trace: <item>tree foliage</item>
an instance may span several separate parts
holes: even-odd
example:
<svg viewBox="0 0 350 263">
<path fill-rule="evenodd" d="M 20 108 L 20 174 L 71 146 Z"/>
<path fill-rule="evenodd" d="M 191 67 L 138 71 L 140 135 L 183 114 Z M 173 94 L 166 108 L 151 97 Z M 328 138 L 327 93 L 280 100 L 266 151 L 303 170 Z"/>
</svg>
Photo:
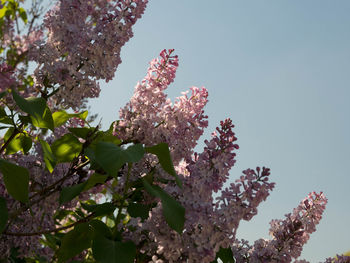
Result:
<svg viewBox="0 0 350 263">
<path fill-rule="evenodd" d="M 31 9 L 25 10 L 23 1 L 0 0 L 0 128 L 3 132 L 0 150 L 0 262 L 97 262 L 106 263 L 159 262 L 233 262 L 290 262 L 298 258 L 304 245 L 320 220 L 327 200 L 322 193 L 311 192 L 284 220 L 271 220 L 271 240 L 259 239 L 253 244 L 237 239 L 236 232 L 241 220 L 248 221 L 257 214 L 257 206 L 266 199 L 275 185 L 269 181 L 270 170 L 266 168 L 246 169 L 241 177 L 224 189 L 224 183 L 229 179 L 229 170 L 234 166 L 237 147 L 231 119 L 223 120 L 210 140 L 206 141 L 203 153 L 194 153 L 194 147 L 208 124 L 204 109 L 209 94 L 205 88 L 192 87 L 190 95 L 183 95 L 173 103 L 166 97 L 165 90 L 174 80 L 179 60 L 172 49 L 161 51 L 160 57 L 152 60 L 145 78 L 137 84 L 130 102 L 121 109 L 119 118 L 105 131 L 98 126 L 94 126 L 86 108 L 86 101 L 99 95 L 99 80 L 111 81 L 119 64 L 121 47 L 132 37 L 132 27 L 144 12 L 148 0 L 96 0 L 90 1 L 60 0 L 44 15 L 41 1 L 32 1 Z M 346 255 L 325 262 L 350 262 Z M 219 192 L 215 200 L 213 194 Z"/>
</svg>

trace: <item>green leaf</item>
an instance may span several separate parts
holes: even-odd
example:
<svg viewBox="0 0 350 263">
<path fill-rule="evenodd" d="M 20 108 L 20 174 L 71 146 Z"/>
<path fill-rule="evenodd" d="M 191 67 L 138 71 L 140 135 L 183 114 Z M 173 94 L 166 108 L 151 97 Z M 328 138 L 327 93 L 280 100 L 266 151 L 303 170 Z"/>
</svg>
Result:
<svg viewBox="0 0 350 263">
<path fill-rule="evenodd" d="M 79 138 L 86 139 L 87 139 L 88 135 L 93 132 L 94 128 L 80 127 L 82 128 L 68 128 L 69 131 L 73 134 Z"/>
<path fill-rule="evenodd" d="M 69 215 L 72 215 L 74 212 L 70 210 L 60 209 L 58 210 L 56 210 L 56 211 L 53 218 L 54 218 L 55 222 L 55 223 L 60 221 L 62 220 Z"/>
<path fill-rule="evenodd" d="M 133 145 L 124 150 L 120 147 L 112 143 L 108 142 L 98 142 L 96 146 L 95 155 L 96 160 L 99 165 L 110 175 L 116 177 L 119 170 L 122 166 L 126 163 L 138 162 L 143 157 L 144 153 L 144 147 L 140 144 Z"/>
<path fill-rule="evenodd" d="M 80 194 L 83 191 L 86 184 L 86 182 L 85 182 L 83 183 L 82 183 L 67 187 L 65 187 L 61 190 L 59 199 L 59 203 L 62 204 L 70 201 Z"/>
<path fill-rule="evenodd" d="M 219 257 L 220 259 L 223 263 L 234 263 L 237 261 L 233 258 L 233 254 L 231 248 L 224 248 L 220 247 L 220 249 L 217 253 L 216 256 L 216 260 L 211 263 L 215 263 L 219 262 L 217 260 Z"/>
<path fill-rule="evenodd" d="M 7 116 L 3 117 L 0 117 L 0 123 L 8 124 L 13 125 L 13 122 L 11 118 Z"/>
<path fill-rule="evenodd" d="M 99 220 L 95 220 L 97 219 L 90 221 L 89 224 L 93 227 L 94 231 L 94 237 L 99 236 L 97 235 L 102 235 L 104 237 L 108 238 L 112 238 L 112 233 L 110 229 L 106 224 Z"/>
<path fill-rule="evenodd" d="M 95 152 L 91 147 L 87 147 L 89 148 L 84 149 L 84 153 L 88 158 L 90 162 L 90 170 L 100 170 L 101 168 L 96 159 Z"/>
<path fill-rule="evenodd" d="M 33 125 L 40 128 L 47 128 L 52 130 L 54 129 L 53 125 L 53 121 L 50 109 L 47 107 L 45 99 L 32 97 L 27 99 L 25 99 L 20 96 L 13 90 L 12 93 L 14 99 L 17 104 L 21 110 L 29 114 L 31 117 Z"/>
<path fill-rule="evenodd" d="M 145 151 L 144 152 L 144 147 L 140 144 L 130 145 L 126 150 L 124 150 L 125 157 L 126 162 L 130 163 L 134 163 L 140 161 L 144 155 Z"/>
<path fill-rule="evenodd" d="M 27 16 L 26 12 L 23 8 L 19 8 L 18 11 L 19 11 L 19 15 L 25 24 L 27 23 Z"/>
<path fill-rule="evenodd" d="M 54 112 L 52 115 L 54 123 L 54 127 L 58 127 L 62 125 L 70 118 L 68 113 L 67 113 L 64 111 L 56 111 L 58 112 Z"/>
<path fill-rule="evenodd" d="M 74 113 L 75 117 L 85 120 L 86 119 L 88 115 L 88 111 L 84 111 L 80 113 L 75 114 Z"/>
<path fill-rule="evenodd" d="M 86 182 L 86 184 L 84 190 L 88 190 L 95 186 L 97 184 L 101 184 L 105 183 L 105 182 L 108 177 L 107 175 L 102 175 L 97 173 L 93 173 Z"/>
<path fill-rule="evenodd" d="M 21 134 L 17 134 L 8 144 L 6 148 L 6 150 L 5 154 L 9 155 L 10 154 L 16 153 L 21 150 Z M 8 139 L 10 137 L 6 135 L 10 134 L 11 135 L 13 133 L 14 129 L 12 128 L 10 128 L 6 133 L 4 138 L 6 142 Z"/>
<path fill-rule="evenodd" d="M 97 139 L 100 141 L 109 142 L 113 143 L 117 145 L 120 145 L 121 144 L 121 140 L 119 139 L 110 132 L 108 131 L 106 132 L 101 132 L 101 134 L 99 138 Z"/>
<path fill-rule="evenodd" d="M 71 162 L 74 158 L 78 156 L 82 149 L 82 145 L 80 142 L 74 135 L 70 134 L 66 134 L 54 142 L 52 143 L 51 148 L 52 152 L 56 158 L 58 163 L 67 162 Z"/>
<path fill-rule="evenodd" d="M 6 111 L 5 112 L 4 108 L 0 107 L 0 116 L 1 118 L 7 116 Z"/>
<path fill-rule="evenodd" d="M 56 159 L 52 151 L 50 146 L 47 142 L 40 139 L 39 140 L 39 141 L 41 145 L 44 155 L 44 160 L 46 167 L 50 173 L 52 173 L 56 164 Z"/>
<path fill-rule="evenodd" d="M 142 181 L 146 190 L 152 195 L 161 199 L 162 204 L 162 208 L 163 214 L 167 223 L 169 226 L 180 234 L 182 234 L 183 228 L 184 228 L 185 216 L 185 210 L 183 206 L 162 189 L 158 186 L 149 184 L 147 181 L 143 179 Z"/>
<path fill-rule="evenodd" d="M 54 125 L 54 127 L 58 127 L 62 125 L 68 121 L 69 119 L 74 117 L 79 118 L 85 120 L 88 114 L 88 111 L 84 111 L 80 113 L 72 114 L 65 112 L 67 111 L 62 110 L 60 111 L 55 112 L 52 114 Z"/>
<path fill-rule="evenodd" d="M 126 161 L 124 157 L 125 156 L 123 152 L 122 148 L 119 147 L 112 143 L 106 142 L 100 142 L 96 145 L 95 156 L 96 160 L 99 165 L 110 175 L 116 177 L 120 168 L 124 165 Z"/>
<path fill-rule="evenodd" d="M 43 98 L 39 98 L 31 97 L 27 99 L 24 99 L 13 90 L 12 93 L 14 99 L 17 104 L 20 108 L 20 109 L 29 114 L 35 116 L 33 115 L 37 115 L 42 116 L 44 113 L 46 107 L 46 103 L 44 99 Z"/>
<path fill-rule="evenodd" d="M 93 148 L 96 148 L 96 145 L 100 142 L 109 142 L 119 146 L 121 144 L 121 140 L 120 140 L 115 136 L 113 135 L 111 131 L 107 130 L 109 131 L 100 131 L 96 132 L 96 135 L 93 142 L 92 142 L 90 146 Z"/>
<path fill-rule="evenodd" d="M 4 182 L 7 190 L 10 195 L 17 200 L 26 204 L 29 200 L 28 196 L 29 192 L 28 190 L 29 188 L 29 173 L 27 169 L 4 160 L 0 158 L 0 170 L 3 175 Z"/>
<path fill-rule="evenodd" d="M 99 216 L 112 214 L 115 211 L 116 207 L 113 203 L 107 202 L 106 203 L 93 205 L 89 205 L 85 203 L 81 203 L 81 206 L 87 211 L 91 213 L 95 213 L 95 216 Z"/>
<path fill-rule="evenodd" d="M 133 263 L 136 255 L 136 248 L 133 242 L 126 242 L 114 241 L 100 235 L 99 235 L 93 239 L 92 247 L 93 255 L 96 260 L 101 263 Z"/>
<path fill-rule="evenodd" d="M 23 135 L 22 144 L 22 149 L 23 153 L 26 153 L 24 154 L 28 153 L 32 146 L 32 139 L 26 134 L 21 134 Z"/>
<path fill-rule="evenodd" d="M 0 19 L 4 17 L 6 15 L 6 11 L 8 10 L 7 6 L 3 6 L 0 10 Z"/>
<path fill-rule="evenodd" d="M 18 115 L 18 117 L 23 125 L 32 124 L 32 120 L 30 116 L 31 115 Z"/>
<path fill-rule="evenodd" d="M 149 216 L 150 205 L 146 205 L 138 203 L 130 203 L 128 206 L 127 210 L 130 216 L 136 218 L 136 217 L 140 217 L 143 220 L 147 219 Z"/>
<path fill-rule="evenodd" d="M 12 125 L 13 124 L 13 120 L 9 117 L 4 109 L 5 108 L 0 107 L 0 121 L 1 123 L 10 124 Z M 0 95 L 0 99 L 7 93 L 5 92 L 1 92 Z"/>
<path fill-rule="evenodd" d="M 48 234 L 44 234 L 45 239 L 42 239 L 43 244 L 49 247 L 55 251 L 56 251 L 61 241 L 56 235 Z"/>
<path fill-rule="evenodd" d="M 17 134 L 9 143 L 6 148 L 6 153 L 7 155 L 17 153 L 18 151 L 22 151 L 23 153 L 27 153 L 30 149 L 32 146 L 32 141 L 30 137 L 26 134 L 20 133 L 21 134 Z M 12 134 L 14 130 L 13 128 L 10 128 L 6 134 L 7 135 L 8 135 L 9 130 L 11 135 Z M 4 137 L 8 137 L 10 136 L 6 136 Z M 5 139 L 8 140 L 8 138 Z"/>
<path fill-rule="evenodd" d="M 145 150 L 146 152 L 154 154 L 158 157 L 159 162 L 162 168 L 168 173 L 174 177 L 175 177 L 176 182 L 179 187 L 182 187 L 182 183 L 175 171 L 171 158 L 169 149 L 168 144 L 164 143 L 160 143 L 160 144 L 150 147 L 146 147 Z"/>
<path fill-rule="evenodd" d="M 47 107 L 46 107 L 42 116 L 38 117 L 32 116 L 31 114 L 31 120 L 33 125 L 40 128 L 45 128 L 49 129 L 53 131 L 54 129 L 54 124 L 51 112 L 49 108 Z"/>
<path fill-rule="evenodd" d="M 91 245 L 91 241 L 93 236 L 93 232 L 91 228 L 88 223 L 83 223 L 75 226 L 73 230 L 69 232 L 63 237 L 61 246 L 59 249 L 57 254 L 58 258 L 58 262 L 65 262 L 69 259 L 77 255 L 86 249 L 88 249 Z"/>
<path fill-rule="evenodd" d="M 12 127 L 8 129 L 5 134 L 3 139 L 5 143 L 9 138 L 10 138 L 15 129 Z"/>
<path fill-rule="evenodd" d="M 1 99 L 6 95 L 7 91 L 2 91 L 4 92 L 0 92 L 0 99 Z M 0 10 L 0 12 L 1 12 L 1 11 Z M 0 17 L 1 17 L 1 16 L 0 15 Z"/>
<path fill-rule="evenodd" d="M 7 223 L 8 217 L 8 212 L 6 200 L 2 197 L 0 197 L 0 235 L 5 228 Z"/>
</svg>

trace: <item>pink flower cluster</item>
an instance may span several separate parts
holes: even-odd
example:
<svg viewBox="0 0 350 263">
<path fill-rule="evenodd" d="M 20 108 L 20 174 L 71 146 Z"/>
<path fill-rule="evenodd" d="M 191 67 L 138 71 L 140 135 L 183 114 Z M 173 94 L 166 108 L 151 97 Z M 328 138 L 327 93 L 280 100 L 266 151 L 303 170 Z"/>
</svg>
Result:
<svg viewBox="0 0 350 263">
<path fill-rule="evenodd" d="M 13 76 L 14 72 L 13 68 L 5 63 L 1 63 L 3 64 L 0 64 L 0 92 L 4 92 L 5 91 L 9 88 L 17 82 Z"/>
<path fill-rule="evenodd" d="M 262 262 L 266 261 L 271 262 L 291 262 L 292 259 L 297 259 L 300 255 L 302 250 L 302 246 L 309 240 L 310 234 L 316 231 L 316 226 L 320 221 L 327 202 L 327 200 L 321 191 L 319 194 L 312 192 L 300 203 L 298 207 L 294 209 L 292 214 L 287 214 L 285 220 L 273 220 L 269 223 L 271 224 L 270 233 L 274 239 L 270 240 L 265 240 L 261 239 L 255 242 L 251 257 L 252 262 Z"/>
<path fill-rule="evenodd" d="M 122 224 L 124 238 L 132 240 L 139 247 L 141 252 L 150 256 L 152 262 L 212 262 L 220 248 L 230 248 L 237 262 L 289 262 L 298 258 L 304 245 L 320 220 L 327 201 L 323 194 L 311 193 L 292 213 L 287 215 L 285 220 L 271 220 L 271 228 L 272 240 L 257 240 L 252 246 L 246 241 L 236 239 L 236 232 L 241 220 L 249 220 L 256 215 L 258 205 L 267 198 L 274 186 L 269 180 L 270 170 L 264 167 L 244 170 L 242 176 L 228 187 L 224 189 L 224 183 L 229 179 L 229 172 L 235 163 L 237 145 L 231 119 L 222 121 L 210 141 L 206 141 L 203 153 L 194 153 L 193 149 L 207 124 L 203 109 L 207 101 L 208 94 L 205 89 L 192 88 L 191 98 L 183 95 L 173 105 L 164 92 L 168 85 L 173 82 L 178 64 L 178 57 L 173 55 L 173 50 L 162 50 L 159 59 L 152 60 L 148 73 L 144 80 L 136 86 L 134 94 L 130 101 L 120 112 L 120 120 L 115 123 L 115 135 L 124 140 L 142 143 L 146 145 L 153 145 L 163 141 L 168 143 L 176 170 L 182 179 L 184 188 L 180 189 L 174 184 L 168 184 L 163 186 L 167 192 L 178 199 L 186 210 L 184 231 L 181 235 L 174 231 L 165 223 L 160 203 L 151 210 L 149 218 L 145 220 L 133 219 L 129 222 L 136 230 L 125 229 Z M 150 168 L 157 163 L 152 156 L 148 156 L 134 169 L 132 178 L 138 178 L 137 174 L 147 173 Z M 155 177 L 166 177 L 166 173 L 158 172 Z M 214 202 L 213 193 L 221 193 Z"/>
<path fill-rule="evenodd" d="M 171 229 L 164 219 L 161 204 L 158 199 L 144 192 L 142 202 L 146 205 L 152 204 L 148 219 L 133 218 L 118 225 L 124 240 L 131 240 L 136 244 L 138 251 L 152 262 L 160 263 L 164 262 L 209 263 L 214 261 L 220 249 L 230 249 L 237 263 L 273 262 L 277 263 L 292 262 L 307 263 L 298 259 L 305 244 L 321 219 L 327 200 L 323 194 L 313 192 L 282 220 L 271 220 L 271 240 L 258 239 L 252 246 L 246 241 L 237 239 L 236 234 L 241 220 L 249 221 L 257 214 L 259 204 L 267 199 L 275 184 L 269 181 L 270 168 L 245 169 L 242 176 L 227 186 L 231 169 L 235 164 L 236 152 L 239 148 L 231 119 L 225 119 L 212 135 L 212 139 L 204 141 L 205 146 L 201 154 L 193 151 L 208 122 L 203 110 L 208 100 L 208 93 L 205 88 L 192 87 L 173 102 L 167 96 L 165 91 L 174 80 L 178 66 L 178 58 L 172 49 L 161 51 L 159 58 L 153 59 L 143 80 L 137 84 L 131 101 L 119 111 L 120 120 L 114 123 L 114 134 L 124 143 L 140 143 L 146 146 L 152 146 L 164 142 L 168 144 L 175 169 L 183 184 L 182 188 L 178 187 L 173 178 L 163 170 L 154 155 L 146 154 L 143 159 L 132 167 L 130 177 L 126 170 L 119 171 L 118 186 L 108 185 L 108 189 L 124 196 L 126 177 L 133 182 L 151 171 L 155 182 L 180 203 L 186 210 L 184 228 L 181 234 Z M 132 27 L 144 12 L 148 0 L 60 0 L 45 16 L 43 28 L 37 28 L 25 36 L 15 36 L 11 19 L 4 22 L 7 27 L 1 39 L 1 46 L 11 45 L 17 55 L 24 55 L 38 64 L 34 72 L 34 86 L 22 91 L 20 95 L 55 95 L 49 98 L 48 104 L 52 110 L 62 107 L 83 108 L 88 98 L 98 97 L 100 91 L 98 80 L 112 80 L 118 66 L 121 62 L 120 55 L 121 48 L 132 36 Z M 0 261 L 10 255 L 11 248 L 17 248 L 21 256 L 32 256 L 36 255 L 51 257 L 52 250 L 42 247 L 39 241 L 41 237 L 37 231 L 55 228 L 54 215 L 60 206 L 57 201 L 61 187 L 70 186 L 84 181 L 94 172 L 86 166 L 68 176 L 60 186 L 54 183 L 66 176 L 71 164 L 58 164 L 51 174 L 45 170 L 43 151 L 39 142 L 35 140 L 33 149 L 26 156 L 19 153 L 0 157 L 28 169 L 30 176 L 30 199 L 37 202 L 27 211 L 11 219 L 11 223 L 0 240 Z M 0 62 L 0 93 L 23 81 L 25 74 L 21 70 Z M 54 133 L 43 135 L 39 130 L 33 131 L 27 128 L 29 134 L 43 138 L 49 143 L 68 132 L 66 126 L 55 128 Z M 0 196 L 5 198 L 10 212 L 20 208 L 21 204 L 9 195 L 0 176 Z M 80 195 L 80 200 L 93 199 L 98 201 L 100 185 Z M 334 259 L 326 259 L 326 263 L 350 263 L 350 257 L 338 256 Z M 60 207 L 67 209 L 77 208 L 77 199 Z M 78 120 L 72 119 L 67 126 L 74 127 L 80 124 Z M 49 193 L 41 199 L 39 192 L 44 189 Z M 27 237 L 9 235 L 28 233 Z"/>
<path fill-rule="evenodd" d="M 149 146 L 162 142 L 166 142 L 170 146 L 174 163 L 178 163 L 181 159 L 190 157 L 196 144 L 204 129 L 208 124 L 207 117 L 204 113 L 203 109 L 207 102 L 207 98 L 208 94 L 205 88 L 192 87 L 190 97 L 185 93 L 180 98 L 179 96 L 173 105 L 164 92 L 171 82 L 173 82 L 178 64 L 178 60 L 177 56 L 172 55 L 173 49 L 168 50 L 163 50 L 160 54 L 160 59 L 157 58 L 151 61 L 146 77 L 142 81 L 136 85 L 134 94 L 128 104 L 120 110 L 120 121 L 116 122 L 114 127 L 115 135 L 124 140 L 129 141 L 141 142 Z"/>
<path fill-rule="evenodd" d="M 46 39 L 31 48 L 30 58 L 38 63 L 35 73 L 35 86 L 44 87 L 48 83 L 59 90 L 55 97 L 56 102 L 69 107 L 77 108 L 88 98 L 98 97 L 100 90 L 97 80 L 102 79 L 108 81 L 112 79 L 117 67 L 121 63 L 120 54 L 121 47 L 132 37 L 132 27 L 145 10 L 148 0 L 124 0 L 120 1 L 100 0 L 90 1 L 68 0 L 60 0 L 54 8 L 46 14 L 43 30 L 48 33 Z"/>
</svg>

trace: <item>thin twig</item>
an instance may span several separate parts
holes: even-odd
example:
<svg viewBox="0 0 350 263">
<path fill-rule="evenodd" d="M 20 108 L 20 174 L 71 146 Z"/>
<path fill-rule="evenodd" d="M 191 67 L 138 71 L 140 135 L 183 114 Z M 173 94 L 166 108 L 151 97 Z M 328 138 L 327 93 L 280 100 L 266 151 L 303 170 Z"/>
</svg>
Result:
<svg viewBox="0 0 350 263">
<path fill-rule="evenodd" d="M 1 233 L 4 235 L 15 236 L 33 236 L 45 234 L 54 233 L 71 228 L 79 224 L 87 222 L 96 215 L 94 214 L 96 213 L 92 213 L 87 216 L 77 221 L 66 226 L 61 227 L 57 228 L 40 231 L 32 232 L 19 232 L 15 233 L 11 232 L 5 232 Z"/>
</svg>

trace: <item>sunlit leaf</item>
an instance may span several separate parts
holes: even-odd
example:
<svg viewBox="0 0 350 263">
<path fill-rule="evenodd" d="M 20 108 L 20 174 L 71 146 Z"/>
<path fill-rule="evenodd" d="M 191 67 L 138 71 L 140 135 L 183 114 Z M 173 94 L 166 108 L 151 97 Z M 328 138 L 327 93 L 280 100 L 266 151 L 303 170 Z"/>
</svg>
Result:
<svg viewBox="0 0 350 263">
<path fill-rule="evenodd" d="M 82 147 L 81 143 L 74 135 L 70 134 L 66 134 L 60 138 L 52 143 L 51 148 L 52 152 L 56 158 L 56 159 L 58 163 L 67 162 L 71 162 L 74 158 L 78 156 L 81 151 Z"/>
<path fill-rule="evenodd" d="M 40 128 L 47 128 L 53 130 L 54 128 L 53 124 L 54 124 L 51 113 L 50 109 L 47 107 L 45 99 L 41 98 L 32 97 L 30 98 L 24 99 L 13 90 L 12 93 L 14 99 L 17 104 L 21 110 L 29 114 L 32 120 L 33 125 Z"/>
<path fill-rule="evenodd" d="M 18 151 L 22 151 L 23 153 L 27 153 L 30 149 L 32 145 L 32 140 L 27 134 L 23 133 L 19 133 L 9 142 L 6 148 L 6 152 L 5 152 L 7 155 L 17 153 Z M 10 134 L 12 134 L 14 130 L 12 128 L 7 131 L 10 131 Z M 8 138 L 9 137 L 5 136 L 7 138 L 5 139 L 7 142 Z M 5 134 L 8 135 L 8 132 Z"/>
<path fill-rule="evenodd" d="M 88 114 L 88 111 L 84 111 L 80 113 L 70 114 L 63 110 L 55 112 L 52 115 L 54 123 L 54 127 L 58 127 L 62 125 L 68 121 L 70 119 L 74 117 L 79 118 L 85 120 Z"/>
<path fill-rule="evenodd" d="M 39 140 L 40 144 L 41 144 L 44 156 L 44 160 L 46 167 L 51 174 L 57 162 L 55 157 L 52 151 L 50 146 L 47 142 L 40 139 Z"/>
<path fill-rule="evenodd" d="M 19 15 L 24 23 L 26 24 L 27 22 L 27 16 L 26 12 L 23 8 L 19 8 L 18 11 L 19 11 Z"/>
</svg>

